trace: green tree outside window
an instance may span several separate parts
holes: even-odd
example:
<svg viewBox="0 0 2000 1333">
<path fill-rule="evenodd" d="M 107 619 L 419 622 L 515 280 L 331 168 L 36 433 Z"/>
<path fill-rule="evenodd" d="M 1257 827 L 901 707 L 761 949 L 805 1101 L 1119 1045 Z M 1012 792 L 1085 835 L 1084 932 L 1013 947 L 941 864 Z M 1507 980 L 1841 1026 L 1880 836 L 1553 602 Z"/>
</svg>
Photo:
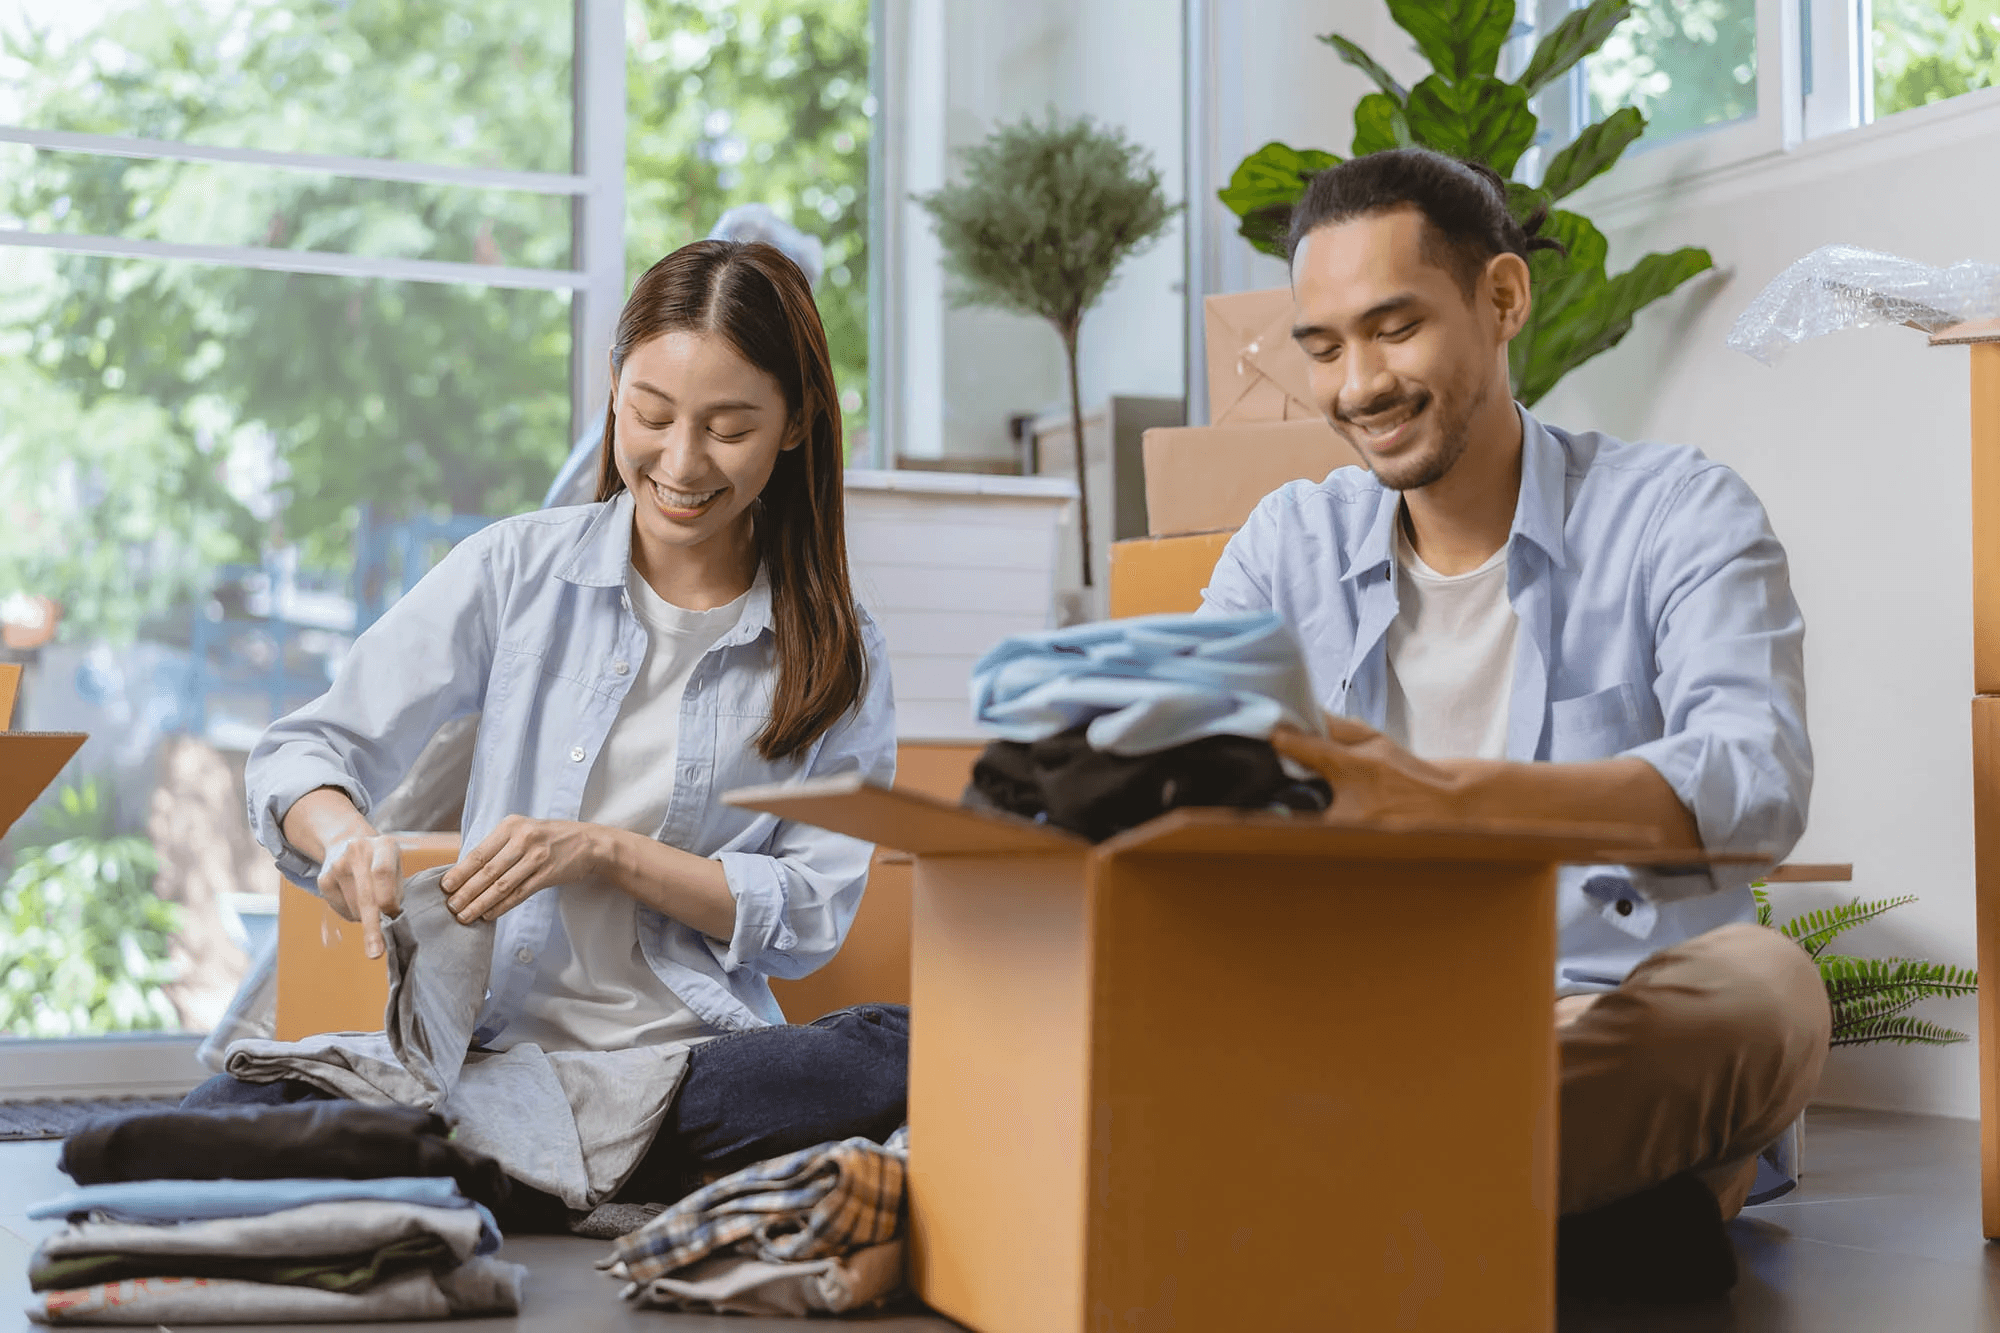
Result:
<svg viewBox="0 0 2000 1333">
<path fill-rule="evenodd" d="M 2000 83 L 2000 0 L 1874 0 L 1869 50 L 1874 73 L 1874 114 L 1878 117 L 1935 102 Z"/>
</svg>

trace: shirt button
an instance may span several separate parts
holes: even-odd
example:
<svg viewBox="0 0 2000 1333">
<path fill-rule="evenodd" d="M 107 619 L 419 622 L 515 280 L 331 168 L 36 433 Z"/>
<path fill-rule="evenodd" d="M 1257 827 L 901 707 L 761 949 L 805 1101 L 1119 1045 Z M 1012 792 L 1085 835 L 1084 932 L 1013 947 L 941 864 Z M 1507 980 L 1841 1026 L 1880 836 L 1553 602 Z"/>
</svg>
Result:
<svg viewBox="0 0 2000 1333">
<path fill-rule="evenodd" d="M 1619 899 L 1616 904 L 1615 909 L 1619 916 L 1629 916 L 1633 910 L 1633 905 L 1631 901 L 1627 899 Z"/>
<path fill-rule="evenodd" d="M 629 670 L 629 663 L 624 660 L 619 660 L 613 664 L 612 669 L 615 674 L 622 676 L 627 674 Z"/>
<path fill-rule="evenodd" d="M 515 955 L 517 961 L 523 964 L 527 964 L 532 962 L 534 957 L 533 952 L 528 948 L 524 946 L 517 949 Z"/>
<path fill-rule="evenodd" d="M 577 746 L 570 751 L 570 759 L 574 762 L 581 762 L 584 760 L 586 753 L 583 747 Z"/>
</svg>

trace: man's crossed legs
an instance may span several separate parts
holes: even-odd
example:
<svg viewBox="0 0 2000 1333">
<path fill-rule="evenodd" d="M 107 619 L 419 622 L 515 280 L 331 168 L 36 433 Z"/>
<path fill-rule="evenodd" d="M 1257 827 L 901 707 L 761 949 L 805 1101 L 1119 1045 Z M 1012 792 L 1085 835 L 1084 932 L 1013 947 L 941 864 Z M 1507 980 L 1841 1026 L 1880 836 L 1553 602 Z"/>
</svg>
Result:
<svg viewBox="0 0 2000 1333">
<path fill-rule="evenodd" d="M 1561 1268 L 1565 1291 L 1647 1298 L 1693 1297 L 1724 1289 L 1736 1278 L 1733 1254 L 1718 1224 L 1739 1212 L 1755 1178 L 1755 1158 L 1805 1109 L 1829 1048 L 1830 1010 L 1816 964 L 1797 944 L 1769 928 L 1739 923 L 1709 932 L 1646 958 L 1611 992 L 1559 1001 Z"/>
</svg>

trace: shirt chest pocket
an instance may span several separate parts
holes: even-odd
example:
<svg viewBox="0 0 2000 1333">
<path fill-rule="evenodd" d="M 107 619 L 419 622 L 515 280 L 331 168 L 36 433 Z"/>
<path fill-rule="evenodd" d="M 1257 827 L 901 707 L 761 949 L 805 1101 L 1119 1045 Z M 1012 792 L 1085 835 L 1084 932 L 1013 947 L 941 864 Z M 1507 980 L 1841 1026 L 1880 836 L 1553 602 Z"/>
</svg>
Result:
<svg viewBox="0 0 2000 1333">
<path fill-rule="evenodd" d="M 1613 757 L 1647 740 L 1641 696 L 1638 687 L 1627 681 L 1584 695 L 1550 703 L 1550 745 L 1548 759 L 1554 762 L 1589 761 Z"/>
</svg>

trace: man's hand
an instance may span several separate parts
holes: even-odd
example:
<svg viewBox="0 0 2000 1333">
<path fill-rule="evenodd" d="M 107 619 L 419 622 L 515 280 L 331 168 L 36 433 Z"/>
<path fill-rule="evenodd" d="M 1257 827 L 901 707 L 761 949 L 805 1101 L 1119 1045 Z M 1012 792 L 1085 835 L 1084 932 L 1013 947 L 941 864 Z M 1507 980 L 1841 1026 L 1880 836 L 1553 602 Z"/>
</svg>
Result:
<svg viewBox="0 0 2000 1333">
<path fill-rule="evenodd" d="M 1354 820 L 1395 819 L 1453 821 L 1488 818 L 1573 825 L 1622 825 L 1629 831 L 1634 845 L 1699 851 L 1704 845 L 1697 824 L 1675 791 L 1651 764 L 1635 755 L 1576 762 L 1514 762 L 1474 759 L 1423 760 L 1362 723 L 1328 715 L 1326 740 L 1281 727 L 1270 738 L 1280 754 L 1320 772 L 1334 788 L 1329 817 Z"/>
<path fill-rule="evenodd" d="M 352 832 L 328 841 L 317 885 L 321 896 L 345 919 L 362 923 L 365 955 L 372 959 L 382 957 L 384 949 L 380 918 L 397 913 L 400 907 L 401 869 L 400 848 L 394 838 L 379 834 L 358 818 Z"/>
<path fill-rule="evenodd" d="M 444 876 L 441 885 L 452 913 L 464 924 L 495 919 L 543 889 L 596 876 L 602 864 L 602 828 L 578 821 L 540 820 L 510 814 L 470 853 L 460 859 Z"/>
<path fill-rule="evenodd" d="M 1272 734 L 1272 745 L 1282 755 L 1317 771 L 1330 783 L 1334 796 L 1328 815 L 1344 819 L 1451 819 L 1466 814 L 1461 769 L 1421 760 L 1383 734 L 1348 718 L 1326 715 L 1327 739 L 1310 736 L 1283 725 Z"/>
</svg>

